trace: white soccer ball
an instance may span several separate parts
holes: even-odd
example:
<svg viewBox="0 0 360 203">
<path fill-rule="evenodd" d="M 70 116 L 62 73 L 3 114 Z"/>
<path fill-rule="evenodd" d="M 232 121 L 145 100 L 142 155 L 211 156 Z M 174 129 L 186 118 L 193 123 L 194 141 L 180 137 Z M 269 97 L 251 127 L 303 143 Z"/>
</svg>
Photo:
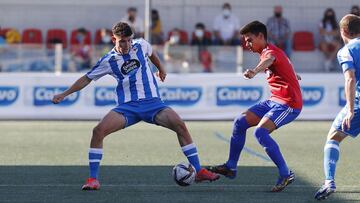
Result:
<svg viewBox="0 0 360 203">
<path fill-rule="evenodd" d="M 188 186 L 195 182 L 195 178 L 196 174 L 195 168 L 189 163 L 182 162 L 184 163 L 180 163 L 175 166 L 174 167 L 172 173 L 174 179 L 176 183 L 180 186 Z"/>
</svg>

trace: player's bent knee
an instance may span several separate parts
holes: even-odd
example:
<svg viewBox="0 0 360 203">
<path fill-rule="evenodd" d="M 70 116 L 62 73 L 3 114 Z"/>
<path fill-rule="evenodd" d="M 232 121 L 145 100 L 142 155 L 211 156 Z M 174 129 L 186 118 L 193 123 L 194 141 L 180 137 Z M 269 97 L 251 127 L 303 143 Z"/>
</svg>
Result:
<svg viewBox="0 0 360 203">
<path fill-rule="evenodd" d="M 93 130 L 93 137 L 100 138 L 102 138 L 106 136 L 105 131 L 102 127 L 98 126 L 96 126 Z"/>
<path fill-rule="evenodd" d="M 244 114 L 242 114 L 240 115 L 234 119 L 233 136 L 245 135 L 243 134 L 245 134 L 247 129 L 250 127 L 247 121 L 246 122 L 246 118 Z"/>
<path fill-rule="evenodd" d="M 254 135 L 258 142 L 263 146 L 264 144 L 264 140 L 267 129 L 259 127 L 256 127 L 254 131 Z"/>
</svg>

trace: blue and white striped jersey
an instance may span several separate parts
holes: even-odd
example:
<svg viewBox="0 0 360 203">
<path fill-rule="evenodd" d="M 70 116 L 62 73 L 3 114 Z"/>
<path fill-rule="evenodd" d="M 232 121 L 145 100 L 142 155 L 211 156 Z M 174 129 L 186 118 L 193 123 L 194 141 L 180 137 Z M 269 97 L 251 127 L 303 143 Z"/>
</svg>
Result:
<svg viewBox="0 0 360 203">
<path fill-rule="evenodd" d="M 356 97 L 360 97 L 360 38 L 355 38 L 351 40 L 345 45 L 345 46 L 338 51 L 337 56 L 340 65 L 341 65 L 343 72 L 344 72 L 351 69 L 355 71 L 356 83 Z"/>
<path fill-rule="evenodd" d="M 142 38 L 133 40 L 131 49 L 128 54 L 122 55 L 113 49 L 101 58 L 93 68 L 86 74 L 89 79 L 96 80 L 103 76 L 108 74 L 113 76 L 117 80 L 118 84 L 116 88 L 117 100 L 118 105 L 124 103 L 131 101 L 136 101 L 142 99 L 147 99 L 157 97 L 159 97 L 158 85 L 149 65 L 148 57 L 152 55 L 152 46 Z"/>
</svg>

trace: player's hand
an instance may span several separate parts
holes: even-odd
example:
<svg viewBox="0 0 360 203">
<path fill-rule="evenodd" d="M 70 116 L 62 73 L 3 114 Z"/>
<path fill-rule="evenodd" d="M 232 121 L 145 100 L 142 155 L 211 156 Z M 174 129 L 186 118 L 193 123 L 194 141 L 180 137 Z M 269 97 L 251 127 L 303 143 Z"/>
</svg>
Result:
<svg viewBox="0 0 360 203">
<path fill-rule="evenodd" d="M 167 75 L 165 71 L 159 71 L 156 73 L 157 77 L 159 77 L 162 82 L 164 82 Z"/>
<path fill-rule="evenodd" d="M 343 120 L 342 125 L 342 130 L 345 130 L 350 129 L 351 125 L 351 121 L 354 115 L 354 113 L 352 112 L 348 112 Z"/>
<path fill-rule="evenodd" d="M 53 103 L 56 104 L 57 104 L 64 100 L 65 96 L 62 94 L 57 94 L 59 95 L 54 95 L 53 99 L 52 100 Z"/>
<path fill-rule="evenodd" d="M 255 77 L 256 73 L 255 71 L 251 69 L 247 69 L 243 74 L 243 77 L 246 79 L 250 79 L 254 77 Z"/>
<path fill-rule="evenodd" d="M 296 76 L 297 80 L 301 80 L 302 79 L 300 75 L 296 74 Z"/>
</svg>

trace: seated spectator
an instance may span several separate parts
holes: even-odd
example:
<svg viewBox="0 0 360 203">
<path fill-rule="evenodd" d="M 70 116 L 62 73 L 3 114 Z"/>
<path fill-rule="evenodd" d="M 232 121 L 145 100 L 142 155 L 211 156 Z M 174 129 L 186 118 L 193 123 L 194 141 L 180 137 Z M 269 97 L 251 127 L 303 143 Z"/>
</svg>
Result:
<svg viewBox="0 0 360 203">
<path fill-rule="evenodd" d="M 158 11 L 154 9 L 151 14 L 151 44 L 157 44 L 155 45 L 163 44 L 164 42 L 162 28 L 162 26 L 160 18 Z"/>
<path fill-rule="evenodd" d="M 104 28 L 101 28 L 100 31 L 100 38 L 99 45 L 108 45 L 113 46 L 112 37 L 112 31 L 108 29 Z"/>
<path fill-rule="evenodd" d="M 125 22 L 129 24 L 133 30 L 134 34 L 135 32 L 134 38 L 144 37 L 144 24 L 142 20 L 137 15 L 137 9 L 134 7 L 129 7 L 127 11 L 127 16 L 123 17 L 121 21 Z"/>
<path fill-rule="evenodd" d="M 217 45 L 240 45 L 241 43 L 239 31 L 240 26 L 239 21 L 239 20 L 235 15 L 231 13 L 231 5 L 228 3 L 224 3 L 222 7 L 222 13 L 220 14 L 215 18 L 213 26 L 214 30 L 214 44 Z"/>
<path fill-rule="evenodd" d="M 319 25 L 320 39 L 319 49 L 322 51 L 325 57 L 324 66 L 326 71 L 331 71 L 335 66 L 335 62 L 334 60 L 336 57 L 337 52 L 341 45 L 339 29 L 334 10 L 331 8 L 329 8 L 325 10 L 323 18 Z"/>
<path fill-rule="evenodd" d="M 171 45 L 184 45 L 188 44 L 187 33 L 177 28 L 175 28 L 169 32 L 169 38 L 167 42 L 165 43 L 169 43 Z"/>
<path fill-rule="evenodd" d="M 202 23 L 197 23 L 195 26 L 195 30 L 192 35 L 191 45 L 198 45 L 207 46 L 212 44 L 211 41 L 211 34 L 206 29 L 204 24 Z"/>
<path fill-rule="evenodd" d="M 77 32 L 77 37 L 76 35 L 77 42 L 78 44 L 72 46 L 71 49 L 71 62 L 69 65 L 69 72 L 75 72 L 87 70 L 90 68 L 91 64 L 91 50 L 92 52 L 90 45 L 89 45 L 85 43 L 85 39 L 87 32 L 87 30 L 83 28 L 79 28 Z"/>
<path fill-rule="evenodd" d="M 6 43 L 9 44 L 13 44 L 20 43 L 21 41 L 21 36 L 19 32 L 15 29 L 10 29 L 10 30 L 6 32 L 5 37 Z"/>
<path fill-rule="evenodd" d="M 287 19 L 283 17 L 282 12 L 283 11 L 281 6 L 278 5 L 274 7 L 274 16 L 273 16 L 268 19 L 266 24 L 268 33 L 268 41 L 273 44 L 285 51 L 286 55 L 290 58 L 291 54 L 291 34 L 290 25 Z"/>
<path fill-rule="evenodd" d="M 360 9 L 358 5 L 353 5 L 351 8 L 351 9 L 350 13 L 355 15 L 360 16 Z"/>
</svg>

